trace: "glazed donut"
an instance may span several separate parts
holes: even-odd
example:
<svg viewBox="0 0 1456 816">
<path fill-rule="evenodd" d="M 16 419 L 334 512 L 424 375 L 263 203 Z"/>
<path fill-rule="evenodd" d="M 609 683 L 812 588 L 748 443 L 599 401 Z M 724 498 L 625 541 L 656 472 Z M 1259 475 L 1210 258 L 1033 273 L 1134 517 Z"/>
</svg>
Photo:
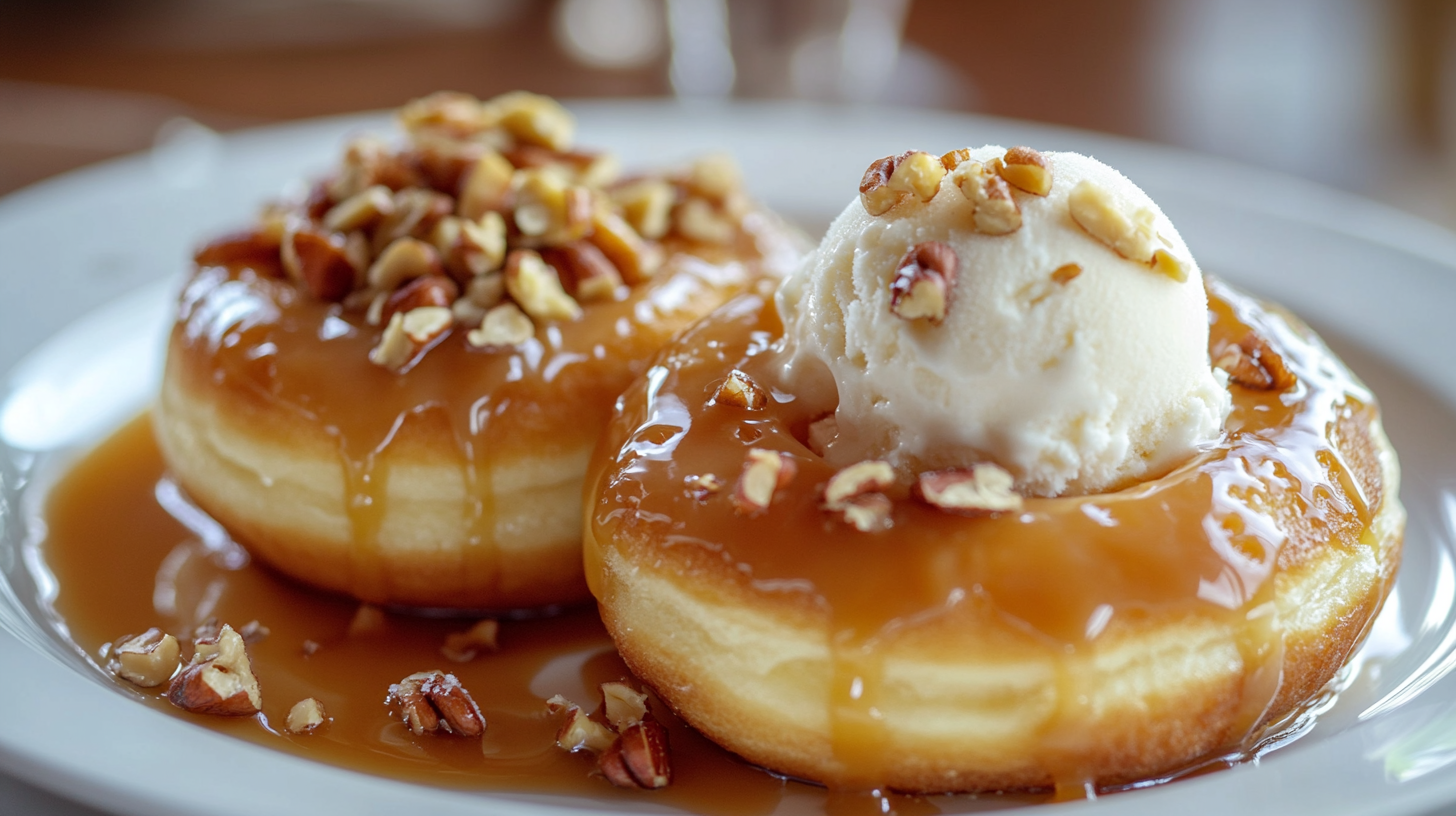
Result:
<svg viewBox="0 0 1456 816">
<path fill-rule="evenodd" d="M 1302 322 L 1216 281 L 1204 285 L 1173 232 L 1163 241 L 1180 259 L 1129 258 L 1120 251 L 1070 285 L 1118 287 L 1098 276 L 1168 274 L 1159 264 L 1182 263 L 1183 282 L 1208 328 L 1203 367 L 1213 360 L 1228 396 L 1213 437 L 1169 465 L 1105 488 L 1038 495 L 1039 480 L 1014 462 L 965 462 L 959 471 L 936 452 L 844 464 L 821 434 L 826 415 L 846 427 L 847 384 L 786 363 L 795 351 L 782 304 L 801 302 L 816 264 L 806 261 L 773 300 L 745 294 L 679 337 L 624 397 L 589 471 L 585 529 L 587 576 L 607 627 L 627 664 L 683 719 L 724 747 L 778 773 L 840 787 L 932 792 L 1108 788 L 1172 776 L 1212 757 L 1245 753 L 1298 718 L 1317 699 L 1363 638 L 1389 590 L 1400 556 L 1405 514 L 1397 497 L 1399 470 L 1372 395 Z M 877 256 L 836 227 L 818 251 L 854 259 L 854 284 L 826 281 L 844 314 L 811 313 L 821 322 L 850 321 L 855 307 L 952 320 L 929 296 L 914 311 L 863 285 L 862 268 Z M 1068 194 L 1035 201 L 1020 189 L 1014 196 L 1031 232 L 1037 207 L 1062 208 L 1028 236 L 1044 274 L 1063 267 L 1060 251 L 1092 253 L 1116 248 L 1093 228 L 1063 220 Z M 948 236 L 917 222 L 907 238 L 871 222 L 880 203 L 870 198 L 841 217 L 860 235 L 876 229 L 903 243 L 941 239 L 962 247 L 1015 239 L 962 225 L 966 235 Z M 964 308 L 979 270 L 963 257 L 959 274 L 911 251 L 905 256 L 957 290 L 949 308 Z M 1081 164 L 1049 155 L 1043 166 L 1074 176 Z M 900 275 L 893 269 L 866 273 L 891 288 Z M 1073 230 L 1053 253 L 1049 230 Z M 972 197 L 942 189 L 962 211 Z M 940 330 L 922 321 L 913 332 Z"/>
<path fill-rule="evenodd" d="M 197 253 L 195 270 L 182 290 L 154 423 L 170 471 L 191 497 L 262 561 L 300 581 L 377 604 L 454 609 L 520 609 L 586 600 L 580 555 L 580 496 L 586 463 L 617 396 L 668 338 L 730 297 L 769 283 L 799 257 L 802 239 L 771 214 L 747 201 L 730 161 L 709 157 L 681 172 L 617 179 L 610 155 L 572 151 L 570 113 L 546 97 L 514 93 L 484 103 L 463 95 L 439 94 L 409 104 L 398 116 L 408 138 L 401 148 L 367 136 L 351 142 L 338 169 L 300 203 L 269 205 L 256 229 L 215 241 Z"/>
</svg>

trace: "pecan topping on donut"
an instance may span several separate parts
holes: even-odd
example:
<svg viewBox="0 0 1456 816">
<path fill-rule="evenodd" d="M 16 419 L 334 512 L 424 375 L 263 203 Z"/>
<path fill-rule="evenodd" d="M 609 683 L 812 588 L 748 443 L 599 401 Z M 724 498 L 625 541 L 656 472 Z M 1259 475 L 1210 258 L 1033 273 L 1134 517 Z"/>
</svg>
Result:
<svg viewBox="0 0 1456 816">
<path fill-rule="evenodd" d="M 443 732 L 468 737 L 480 736 L 486 729 L 485 719 L 469 694 L 454 675 L 435 670 L 413 674 L 389 688 L 388 702 L 397 708 L 403 720 L 415 735 Z"/>
<path fill-rule="evenodd" d="M 916 245 L 902 259 L 890 286 L 891 296 L 891 312 L 906 320 L 924 319 L 935 325 L 941 325 L 949 310 L 957 277 L 959 261 L 953 249 L 945 243 L 933 241 Z"/>
<path fill-rule="evenodd" d="M 793 459 L 777 451 L 757 449 L 752 449 L 747 452 L 744 468 L 737 482 L 732 497 L 733 503 L 738 512 L 745 515 L 756 515 L 769 507 L 776 492 L 791 483 L 797 472 L 797 466 Z"/>
<path fill-rule="evenodd" d="M 881 492 L 895 484 L 895 471 L 886 461 L 868 460 L 847 467 L 837 472 L 826 485 L 824 492 L 824 508 L 841 514 L 844 520 L 863 533 L 889 528 L 891 524 L 892 501 Z"/>
<path fill-rule="evenodd" d="M 952 469 L 923 473 L 918 477 L 917 492 L 924 501 L 940 509 L 969 515 L 977 515 L 1020 510 L 1023 505 L 1022 497 L 1013 491 L 1014 479 L 1006 469 L 990 463 L 979 463 L 967 469 Z"/>
<path fill-rule="evenodd" d="M 735 368 L 729 374 L 726 380 L 719 386 L 712 399 L 712 404 L 720 404 L 753 411 L 762 410 L 767 404 L 767 394 L 749 375 Z"/>
<path fill-rule="evenodd" d="M 313 184 L 306 199 L 267 205 L 255 230 L 206 246 L 196 257 L 198 265 L 246 266 L 276 278 L 280 271 L 313 298 L 341 303 L 345 313 L 361 313 L 367 325 L 383 327 L 370 359 L 402 373 L 431 345 L 406 344 L 403 325 L 390 328 L 393 315 L 428 307 L 446 308 L 469 334 L 466 343 L 488 351 L 515 346 L 534 335 L 537 322 L 577 319 L 586 303 L 618 301 L 625 288 L 644 284 L 663 265 L 665 252 L 658 240 L 672 235 L 701 244 L 732 245 L 750 208 L 737 167 L 728 157 L 710 155 L 677 172 L 646 175 L 619 182 L 619 165 L 614 155 L 572 149 L 574 121 L 566 109 L 547 97 L 517 91 L 485 102 L 461 93 L 438 93 L 407 104 L 397 116 L 408 138 L 400 147 L 368 136 L 350 142 L 333 176 Z M 445 274 L 455 286 L 435 282 L 411 287 L 411 281 Z M 899 185 L 921 184 L 911 165 Z M 491 313 L 506 298 L 514 310 Z"/>
<path fill-rule="evenodd" d="M 838 509 L 849 499 L 866 493 L 881 492 L 895 483 L 895 472 L 887 462 L 879 460 L 866 460 L 842 469 L 833 476 L 826 485 L 824 493 L 825 505 L 832 509 Z"/>
<path fill-rule="evenodd" d="M 285 234 L 281 244 L 282 265 L 291 278 L 302 283 L 310 294 L 319 300 L 340 301 L 354 288 L 356 271 L 345 251 L 345 240 L 339 236 L 331 236 L 305 230 Z"/>
<path fill-rule="evenodd" d="M 1231 343 L 1224 347 L 1213 364 L 1228 373 L 1230 380 L 1244 387 L 1257 390 L 1285 391 L 1297 383 L 1297 377 L 1289 370 L 1280 354 L 1274 350 L 1264 338 L 1251 330 L 1236 343 Z"/>
<path fill-rule="evenodd" d="M 388 296 L 382 307 L 381 320 L 387 322 L 396 312 L 406 312 L 427 306 L 450 308 L 457 298 L 459 293 L 458 285 L 451 279 L 440 275 L 427 275 L 413 280 Z"/>
</svg>

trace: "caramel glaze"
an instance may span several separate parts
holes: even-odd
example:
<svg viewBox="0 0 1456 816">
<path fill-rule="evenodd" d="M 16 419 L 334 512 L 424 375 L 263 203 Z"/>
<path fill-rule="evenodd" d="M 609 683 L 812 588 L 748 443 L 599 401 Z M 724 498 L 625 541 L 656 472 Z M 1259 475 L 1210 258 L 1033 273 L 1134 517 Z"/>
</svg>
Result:
<svg viewBox="0 0 1456 816">
<path fill-rule="evenodd" d="M 718 247 L 671 238 L 663 243 L 669 260 L 649 282 L 632 288 L 620 287 L 615 299 L 590 305 L 579 321 L 546 323 L 533 339 L 517 347 L 481 350 L 467 344 L 464 330 L 451 330 L 404 371 L 396 373 L 368 361 L 381 329 L 365 324 L 364 314 L 311 298 L 284 277 L 275 258 L 246 259 L 229 266 L 202 266 L 184 287 L 169 350 L 167 376 L 286 444 L 315 447 L 322 433 L 335 441 L 350 494 L 345 507 L 353 533 L 355 575 L 322 584 L 338 590 L 341 583 L 363 599 L 391 599 L 390 573 L 379 556 L 378 526 L 386 508 L 390 464 L 403 459 L 461 465 L 472 501 L 464 546 L 474 551 L 461 568 L 484 574 L 457 576 L 462 586 L 490 587 L 494 536 L 491 467 L 502 459 L 569 452 L 592 444 L 609 418 L 614 399 L 645 367 L 652 354 L 673 334 L 716 305 L 768 275 L 782 274 L 799 251 L 796 234 L 765 212 L 747 214 L 733 244 Z"/>
<path fill-rule="evenodd" d="M 980 518 L 959 517 L 896 494 L 891 531 L 861 534 L 820 509 L 822 487 L 835 471 L 805 445 L 807 425 L 836 407 L 795 394 L 780 379 L 783 328 L 770 300 L 744 295 L 681 337 L 619 403 L 624 406 L 589 473 L 589 522 L 595 541 L 620 549 L 628 563 L 725 582 L 754 603 L 817 616 L 829 610 L 835 665 L 831 724 L 834 755 L 850 769 L 869 764 L 884 736 L 871 710 L 876 704 L 876 647 L 931 623 L 961 597 L 977 625 L 1021 639 L 1029 630 L 1051 654 L 1074 651 L 1096 635 L 1098 618 L 1112 627 L 1155 623 L 1191 613 L 1237 621 L 1272 596 L 1278 574 L 1297 570 L 1325 548 L 1378 547 L 1366 530 L 1385 496 L 1381 468 L 1369 438 L 1378 413 L 1371 395 L 1298 320 L 1274 314 L 1222 284 L 1209 284 L 1212 356 L 1253 328 L 1279 351 L 1300 381 L 1285 393 L 1232 386 L 1233 406 L 1223 439 L 1164 477 L 1112 494 L 1027 500 L 1023 513 Z M 1285 646 L 1276 627 L 1241 626 L 1245 664 L 1256 667 L 1239 710 L 1244 724 L 1232 747 L 1252 744 L 1271 712 L 1288 710 L 1320 691 L 1279 682 Z M 767 511 L 753 518 L 737 514 L 727 496 L 750 447 L 779 450 L 797 461 L 798 475 Z M 732 368 L 745 372 L 772 393 L 766 410 L 754 412 L 709 402 Z M 1075 758 L 1048 757 L 1058 787 L 1080 792 L 1089 780 L 1079 777 Z M 696 495 L 683 480 L 711 472 L 729 486 L 715 496 Z M 1066 701 L 1043 743 L 1052 746 L 1057 727 L 1076 728 L 1076 704 Z M 1376 550 L 1389 576 L 1396 555 Z M 1349 655 L 1331 655 L 1328 677 Z"/>
</svg>

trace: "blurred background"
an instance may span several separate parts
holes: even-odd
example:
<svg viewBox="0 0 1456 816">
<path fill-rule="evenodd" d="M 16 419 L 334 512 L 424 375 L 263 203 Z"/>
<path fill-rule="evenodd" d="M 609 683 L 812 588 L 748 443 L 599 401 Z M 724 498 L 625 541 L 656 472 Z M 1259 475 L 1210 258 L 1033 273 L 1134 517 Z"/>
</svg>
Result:
<svg viewBox="0 0 1456 816">
<path fill-rule="evenodd" d="M 0 0 L 0 193 L 96 160 L 214 131 L 225 131 L 290 119 L 395 106 L 414 96 L 445 87 L 486 96 L 519 87 L 564 97 L 660 96 L 792 98 L 937 107 L 1036 120 L 1165 142 L 1275 168 L 1383 200 L 1448 226 L 1456 226 L 1456 0 L 1023 0 L 1014 4 L 951 0 L 290 0 Z"/>
</svg>

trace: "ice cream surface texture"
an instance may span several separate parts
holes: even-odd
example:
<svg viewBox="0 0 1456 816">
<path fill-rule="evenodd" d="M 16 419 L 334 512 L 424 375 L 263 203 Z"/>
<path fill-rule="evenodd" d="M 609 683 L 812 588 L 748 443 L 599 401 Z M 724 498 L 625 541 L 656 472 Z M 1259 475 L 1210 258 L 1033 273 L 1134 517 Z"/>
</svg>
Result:
<svg viewBox="0 0 1456 816">
<path fill-rule="evenodd" d="M 839 467 L 873 457 L 905 470 L 952 468 L 989 460 L 1010 471 L 1023 495 L 1053 496 L 1105 492 L 1166 472 L 1218 437 L 1231 400 L 1209 364 L 1207 302 L 1201 273 L 1176 229 L 1152 200 L 1119 172 L 1092 158 L 1070 153 L 1041 153 L 1053 181 L 1045 196 L 1005 187 L 1020 212 L 1020 226 L 1002 234 L 988 234 L 973 195 L 972 167 L 992 167 L 1006 150 L 989 146 L 970 151 L 963 165 L 946 174 L 928 202 L 911 195 L 881 215 L 870 215 L 859 198 L 837 218 L 819 246 L 781 288 L 776 298 L 786 335 L 786 378 L 808 382 L 831 375 L 839 397 L 833 421 L 813 430 L 829 463 Z M 892 284 L 909 252 L 931 241 L 949 246 L 959 263 L 949 278 L 944 320 L 910 319 L 892 309 Z M 1131 248 L 1114 240 L 1118 230 L 1140 229 L 1143 246 Z M 1133 259 L 1154 249 L 1163 257 L 1154 260 Z M 1158 264 L 1171 260 L 1178 274 L 1166 274 Z"/>
</svg>

